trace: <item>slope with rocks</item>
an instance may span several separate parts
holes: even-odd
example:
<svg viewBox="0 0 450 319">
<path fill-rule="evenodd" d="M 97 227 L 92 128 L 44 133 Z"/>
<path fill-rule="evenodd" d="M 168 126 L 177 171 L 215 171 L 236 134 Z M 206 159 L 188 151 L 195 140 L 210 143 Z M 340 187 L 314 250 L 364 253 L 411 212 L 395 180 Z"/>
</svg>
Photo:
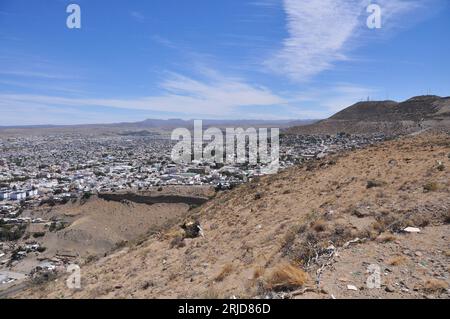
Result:
<svg viewBox="0 0 450 319">
<path fill-rule="evenodd" d="M 190 219 L 199 221 L 205 235 L 183 240 L 181 227 L 176 225 L 100 260 L 81 266 L 82 290 L 69 290 L 63 278 L 24 291 L 14 297 L 49 298 L 209 298 L 224 297 L 361 298 L 365 297 L 428 298 L 448 298 L 450 278 L 449 260 L 450 182 L 450 135 L 421 134 L 413 137 L 405 137 L 360 150 L 290 168 L 275 175 L 263 177 L 219 195 L 192 213 Z M 381 287 L 370 290 L 365 286 L 367 266 L 377 264 L 381 271 Z M 408 226 L 420 228 L 421 233 L 405 233 L 401 231 Z"/>
<path fill-rule="evenodd" d="M 393 101 L 377 101 L 359 102 L 339 112 L 330 118 L 311 125 L 291 128 L 288 132 L 296 134 L 335 134 L 341 132 L 353 134 L 369 134 L 382 132 L 388 134 L 402 134 L 415 132 L 431 128 L 450 128 L 450 97 L 444 98 L 436 96 L 419 96 L 400 103 Z"/>
</svg>

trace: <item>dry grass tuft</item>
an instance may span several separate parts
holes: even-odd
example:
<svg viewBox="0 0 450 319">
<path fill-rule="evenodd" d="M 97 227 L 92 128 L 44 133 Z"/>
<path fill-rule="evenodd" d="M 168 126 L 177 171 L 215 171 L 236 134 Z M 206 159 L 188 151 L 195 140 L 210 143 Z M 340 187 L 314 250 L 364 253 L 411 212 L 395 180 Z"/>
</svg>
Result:
<svg viewBox="0 0 450 319">
<path fill-rule="evenodd" d="M 447 290 L 449 286 L 447 282 L 442 280 L 434 279 L 429 279 L 425 281 L 424 286 L 424 290 L 428 292 L 443 292 Z"/>
<path fill-rule="evenodd" d="M 261 267 L 263 266 L 259 266 L 254 269 L 253 278 L 255 280 L 260 278 L 264 275 L 265 271 L 265 268 Z"/>
<path fill-rule="evenodd" d="M 271 290 L 287 290 L 302 287 L 308 282 L 310 281 L 310 277 L 306 272 L 299 268 L 291 264 L 284 263 L 280 265 L 275 269 L 271 273 L 267 281 L 267 288 Z"/>
<path fill-rule="evenodd" d="M 398 256 L 393 258 L 388 261 L 388 265 L 395 266 L 397 266 L 405 264 L 407 260 L 407 258 L 403 256 Z"/>
<path fill-rule="evenodd" d="M 321 220 L 317 220 L 312 226 L 313 229 L 317 232 L 324 232 L 326 230 L 327 226 L 325 221 Z"/>
<path fill-rule="evenodd" d="M 392 242 L 396 240 L 397 239 L 396 236 L 390 233 L 381 233 L 376 239 L 377 242 L 382 243 Z"/>
<path fill-rule="evenodd" d="M 423 186 L 424 191 L 427 192 L 434 192 L 439 190 L 439 184 L 435 182 L 429 182 L 424 185 Z"/>
<path fill-rule="evenodd" d="M 379 221 L 376 221 L 371 224 L 371 226 L 372 230 L 378 233 L 381 233 L 385 231 L 386 229 L 386 227 L 383 222 Z"/>
<path fill-rule="evenodd" d="M 218 275 L 214 278 L 214 281 L 219 282 L 223 281 L 223 280 L 231 274 L 233 270 L 233 265 L 231 264 L 226 264 L 222 269 Z"/>
</svg>

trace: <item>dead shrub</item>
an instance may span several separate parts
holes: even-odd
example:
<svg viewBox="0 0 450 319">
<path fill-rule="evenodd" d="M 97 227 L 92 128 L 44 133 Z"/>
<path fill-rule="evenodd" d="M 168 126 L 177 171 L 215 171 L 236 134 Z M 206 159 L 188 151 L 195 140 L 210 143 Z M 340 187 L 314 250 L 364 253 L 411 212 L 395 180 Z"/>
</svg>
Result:
<svg viewBox="0 0 450 319">
<path fill-rule="evenodd" d="M 296 238 L 297 232 L 295 231 L 297 230 L 292 228 L 287 231 L 282 240 L 282 247 L 283 249 L 287 249 L 291 247 L 293 244 Z"/>
<path fill-rule="evenodd" d="M 306 230 L 304 225 L 300 225 L 296 224 L 296 225 L 291 226 L 287 232 L 285 234 L 282 240 L 282 248 L 285 250 L 289 249 L 294 243 L 296 239 L 298 234 L 305 231 Z"/>
<path fill-rule="evenodd" d="M 419 214 L 415 214 L 411 216 L 405 221 L 407 226 L 416 227 L 425 227 L 429 226 L 430 222 L 430 217 L 428 216 L 424 216 Z"/>
<path fill-rule="evenodd" d="M 316 254 L 317 249 L 315 245 L 316 244 L 311 244 L 311 242 L 307 240 L 304 240 L 300 242 L 296 242 L 292 247 L 290 247 L 284 251 L 283 255 L 293 261 L 301 263 L 302 265 L 306 265 Z"/>
<path fill-rule="evenodd" d="M 330 240 L 334 243 L 338 245 L 340 245 L 344 243 L 349 240 L 352 236 L 352 232 L 351 228 L 341 224 L 338 224 L 334 226 L 334 230 L 331 236 Z"/>
<path fill-rule="evenodd" d="M 302 287 L 310 281 L 310 277 L 306 272 L 299 268 L 291 264 L 286 263 L 280 265 L 275 269 L 272 272 L 267 280 L 267 289 L 278 291 L 283 290 L 290 290 Z"/>
</svg>

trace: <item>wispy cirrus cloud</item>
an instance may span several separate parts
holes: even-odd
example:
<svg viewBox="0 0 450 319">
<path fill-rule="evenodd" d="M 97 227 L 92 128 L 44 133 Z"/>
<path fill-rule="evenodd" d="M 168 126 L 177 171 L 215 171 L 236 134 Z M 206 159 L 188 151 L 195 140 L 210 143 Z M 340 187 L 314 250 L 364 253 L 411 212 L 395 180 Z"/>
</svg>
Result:
<svg viewBox="0 0 450 319">
<path fill-rule="evenodd" d="M 348 60 L 348 54 L 357 42 L 364 41 L 363 34 L 368 31 L 366 20 L 368 16 L 366 10 L 371 0 L 324 0 L 310 1 L 284 0 L 283 2 L 287 25 L 288 37 L 284 40 L 282 49 L 264 63 L 270 69 L 276 73 L 288 76 L 291 80 L 300 81 L 307 80 L 321 72 L 332 68 L 336 62 Z M 385 30 L 390 29 L 394 24 L 394 18 L 399 22 L 402 15 L 420 8 L 424 7 L 424 2 L 430 4 L 435 0 L 380 0 L 376 2 L 382 9 L 382 18 Z"/>
<path fill-rule="evenodd" d="M 131 17 L 137 21 L 141 23 L 145 21 L 145 17 L 141 12 L 137 11 L 131 11 L 130 14 Z"/>
<path fill-rule="evenodd" d="M 23 70 L 0 70 L 0 75 L 3 75 L 19 77 L 35 78 L 50 79 L 56 80 L 71 79 L 80 79 L 79 77 L 68 75 L 54 73 L 44 72 L 33 71 Z"/>
</svg>

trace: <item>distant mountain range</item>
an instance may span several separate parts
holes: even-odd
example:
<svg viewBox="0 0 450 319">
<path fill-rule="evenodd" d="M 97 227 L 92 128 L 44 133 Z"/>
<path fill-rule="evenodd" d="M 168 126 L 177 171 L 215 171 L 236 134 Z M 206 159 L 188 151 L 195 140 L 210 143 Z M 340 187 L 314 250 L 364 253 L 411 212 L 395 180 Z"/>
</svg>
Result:
<svg viewBox="0 0 450 319">
<path fill-rule="evenodd" d="M 203 128 L 214 127 L 222 128 L 233 127 L 265 127 L 269 128 L 276 127 L 284 130 L 288 133 L 299 134 L 334 134 L 342 132 L 353 134 L 364 134 L 379 133 L 394 134 L 411 133 L 432 128 L 439 128 L 450 129 L 450 97 L 443 97 L 428 95 L 414 97 L 403 102 L 387 101 L 375 101 L 359 102 L 324 120 L 216 120 L 208 119 L 203 121 Z M 176 128 L 184 128 L 193 129 L 194 120 L 172 119 L 147 119 L 139 122 L 106 124 L 70 125 L 56 125 L 20 126 L 0 127 L 0 130 L 46 129 L 58 131 L 63 130 L 78 131 L 78 129 L 105 130 L 115 132 L 119 131 L 140 134 L 147 134 L 146 130 L 154 131 L 161 130 L 172 130 Z"/>
<path fill-rule="evenodd" d="M 179 128 L 193 128 L 194 124 L 194 120 L 173 119 L 148 119 L 138 122 L 128 122 L 108 124 L 95 124 L 73 125 L 41 125 L 19 126 L 0 126 L 0 129 L 49 129 L 68 128 L 72 129 L 81 128 L 99 128 L 122 129 L 162 129 L 160 130 Z M 273 127 L 284 128 L 312 124 L 318 120 L 225 120 L 214 120 L 208 119 L 203 121 L 203 127 L 216 127 L 220 128 L 231 127 L 265 127 L 269 128 Z"/>
<path fill-rule="evenodd" d="M 208 120 L 202 120 L 202 125 L 205 127 L 216 127 L 220 128 L 231 127 L 275 127 L 286 128 L 295 126 L 299 126 L 311 124 L 318 121 L 316 120 L 225 120 Z M 129 127 L 131 126 L 141 128 L 176 128 L 181 127 L 192 128 L 194 125 L 194 120 L 170 119 L 166 120 L 148 119 L 141 122 L 132 123 L 112 124 L 115 126 L 121 125 Z"/>
<path fill-rule="evenodd" d="M 361 134 L 382 132 L 387 134 L 408 133 L 433 128 L 441 128 L 450 129 L 450 97 L 428 96 L 417 96 L 400 103 L 393 101 L 370 101 L 357 103 L 339 112 L 328 119 L 309 125 L 290 128 L 287 132 L 298 134 L 335 134 L 340 132 L 344 132 L 352 134 Z"/>
</svg>

